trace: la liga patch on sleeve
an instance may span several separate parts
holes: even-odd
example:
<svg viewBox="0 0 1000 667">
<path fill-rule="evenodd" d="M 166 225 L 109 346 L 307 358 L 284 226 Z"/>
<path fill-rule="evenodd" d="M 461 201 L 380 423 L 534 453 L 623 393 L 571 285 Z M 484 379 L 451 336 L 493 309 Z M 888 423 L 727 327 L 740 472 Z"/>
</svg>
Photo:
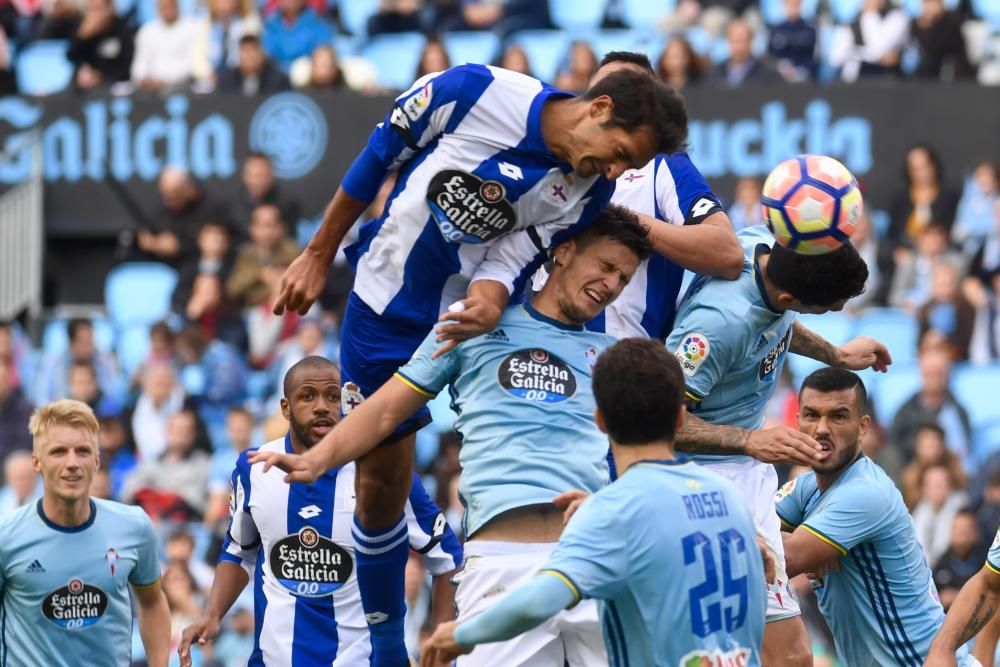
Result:
<svg viewBox="0 0 1000 667">
<path fill-rule="evenodd" d="M 708 338 L 704 334 L 697 332 L 693 332 L 683 335 L 680 343 L 675 351 L 675 355 L 681 366 L 684 375 L 689 377 L 694 375 L 702 364 L 708 357 L 710 353 L 710 346 Z"/>
</svg>

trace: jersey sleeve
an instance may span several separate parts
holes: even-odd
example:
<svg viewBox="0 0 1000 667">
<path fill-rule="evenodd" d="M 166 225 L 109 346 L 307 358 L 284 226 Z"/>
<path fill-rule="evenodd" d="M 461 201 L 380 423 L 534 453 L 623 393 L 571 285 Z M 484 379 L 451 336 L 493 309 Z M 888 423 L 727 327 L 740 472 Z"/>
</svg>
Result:
<svg viewBox="0 0 1000 667">
<path fill-rule="evenodd" d="M 777 490 L 775 497 L 775 508 L 784 530 L 792 531 L 802 523 L 804 516 L 805 499 L 802 492 L 803 486 L 800 479 L 792 479 Z"/>
<path fill-rule="evenodd" d="M 744 346 L 741 336 L 745 326 L 734 326 L 732 319 L 716 307 L 703 304 L 699 304 L 688 310 L 675 325 L 666 342 L 667 349 L 673 352 L 681 366 L 685 381 L 685 393 L 688 401 L 697 403 L 710 393 L 714 386 L 723 379 L 733 364 L 742 354 Z"/>
<path fill-rule="evenodd" d="M 856 483 L 843 486 L 806 516 L 800 527 L 806 530 L 836 549 L 843 555 L 859 544 L 868 540 L 879 531 L 887 516 L 884 510 L 887 501 L 879 488 L 863 483 Z"/>
<path fill-rule="evenodd" d="M 1000 574 L 1000 530 L 999 528 L 987 555 L 986 566 L 992 571 L 997 574 Z M 2 580 L 0 580 L 0 586 L 2 586 Z"/>
<path fill-rule="evenodd" d="M 134 586 L 140 588 L 151 586 L 159 581 L 161 568 L 158 552 L 158 542 L 156 532 L 151 520 L 141 509 L 136 508 L 139 521 L 139 532 L 141 539 L 138 549 L 136 564 L 129 576 L 129 582 Z"/>
<path fill-rule="evenodd" d="M 463 561 L 463 551 L 457 536 L 447 522 L 443 513 L 430 497 L 424 487 L 419 475 L 414 474 L 412 485 L 405 511 L 408 525 L 410 547 L 421 554 L 425 569 L 433 576 L 444 574 L 459 567 Z"/>
<path fill-rule="evenodd" d="M 458 376 L 460 368 L 462 349 L 461 345 L 436 359 L 432 359 L 432 355 L 441 344 L 436 341 L 436 332 L 432 329 L 408 362 L 396 372 L 396 376 L 414 390 L 429 398 L 433 398 Z"/>
<path fill-rule="evenodd" d="M 623 508 L 616 500 L 614 495 L 597 493 L 586 500 L 569 522 L 549 560 L 539 572 L 552 574 L 562 579 L 575 593 L 578 600 L 582 598 L 612 598 L 625 587 L 629 576 L 629 549 L 626 539 Z"/>
<path fill-rule="evenodd" d="M 657 170 L 657 179 L 656 183 L 657 201 L 661 211 L 670 210 L 659 200 L 663 197 L 669 197 L 673 191 L 679 209 L 684 217 L 683 224 L 697 224 L 712 213 L 724 211 L 721 202 L 711 189 L 703 176 L 686 153 L 677 153 L 666 158 L 665 162 L 673 181 L 673 189 L 665 182 L 661 187 L 661 179 L 666 180 L 662 167 Z"/>
<path fill-rule="evenodd" d="M 225 561 L 240 565 L 251 577 L 253 572 L 261 542 L 259 532 L 249 508 L 251 490 L 249 454 L 257 450 L 248 450 L 240 454 L 231 478 L 232 492 L 230 502 L 230 522 L 219 558 L 220 563 Z"/>
<path fill-rule="evenodd" d="M 471 108 L 493 77 L 485 67 L 465 65 L 422 77 L 396 99 L 391 110 L 372 132 L 367 144 L 344 176 L 342 187 L 351 197 L 363 201 L 372 201 L 387 172 L 396 168 L 445 132 L 451 131 Z"/>
<path fill-rule="evenodd" d="M 491 280 L 504 284 L 512 298 L 520 295 L 531 276 L 542 266 L 550 249 L 571 238 L 591 224 L 610 201 L 614 191 L 614 184 L 602 178 L 598 178 L 581 201 L 582 205 L 575 207 L 554 221 L 522 229 L 500 238 L 487 250 L 484 260 L 477 268 L 470 281 Z"/>
</svg>

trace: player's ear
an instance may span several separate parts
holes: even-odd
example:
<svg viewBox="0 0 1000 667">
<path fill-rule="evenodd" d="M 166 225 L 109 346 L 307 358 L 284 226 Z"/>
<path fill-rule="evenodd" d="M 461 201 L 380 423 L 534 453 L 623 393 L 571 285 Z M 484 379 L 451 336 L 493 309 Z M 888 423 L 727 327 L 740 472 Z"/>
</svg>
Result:
<svg viewBox="0 0 1000 667">
<path fill-rule="evenodd" d="M 871 417 L 866 414 L 861 417 L 859 428 L 859 441 L 863 439 L 867 434 L 870 429 L 871 425 Z"/>
<path fill-rule="evenodd" d="M 801 305 L 796 298 L 789 293 L 784 291 L 780 291 L 777 296 L 775 305 L 782 310 L 796 310 L 796 307 Z"/>
<path fill-rule="evenodd" d="M 607 434 L 608 432 L 607 426 L 604 418 L 599 408 L 595 406 L 594 415 L 594 419 L 596 424 L 601 432 Z"/>
<path fill-rule="evenodd" d="M 553 249 L 552 260 L 555 265 L 565 266 L 576 250 L 576 242 L 573 238 L 560 244 Z"/>
<path fill-rule="evenodd" d="M 282 416 L 288 421 L 290 421 L 290 405 L 286 397 L 282 397 L 280 400 L 280 407 Z"/>
<path fill-rule="evenodd" d="M 686 404 L 682 401 L 678 409 L 677 413 L 675 429 L 675 440 L 676 438 L 676 434 L 683 430 L 686 420 L 687 409 Z"/>
<path fill-rule="evenodd" d="M 601 95 L 590 101 L 589 114 L 591 118 L 602 124 L 610 120 L 613 115 L 614 103 L 611 97 L 607 95 Z"/>
</svg>

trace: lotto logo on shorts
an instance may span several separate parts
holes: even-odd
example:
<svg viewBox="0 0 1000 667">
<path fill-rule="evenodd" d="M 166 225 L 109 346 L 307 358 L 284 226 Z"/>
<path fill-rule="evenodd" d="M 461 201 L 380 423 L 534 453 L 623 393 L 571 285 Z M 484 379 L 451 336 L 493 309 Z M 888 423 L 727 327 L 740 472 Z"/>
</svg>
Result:
<svg viewBox="0 0 1000 667">
<path fill-rule="evenodd" d="M 710 351 L 710 345 L 707 337 L 703 334 L 695 332 L 682 337 L 680 344 L 675 352 L 675 355 L 679 362 L 685 375 L 692 376 L 709 355 Z"/>
</svg>

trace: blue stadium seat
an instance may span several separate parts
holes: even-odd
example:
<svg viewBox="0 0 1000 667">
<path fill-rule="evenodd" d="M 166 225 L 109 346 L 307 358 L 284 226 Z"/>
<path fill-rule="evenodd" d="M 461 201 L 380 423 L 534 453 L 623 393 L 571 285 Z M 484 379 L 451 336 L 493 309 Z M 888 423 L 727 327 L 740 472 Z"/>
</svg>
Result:
<svg viewBox="0 0 1000 667">
<path fill-rule="evenodd" d="M 552 22 L 557 28 L 572 32 L 586 31 L 598 28 L 602 22 L 607 6 L 607 0 L 548 0 L 550 17 Z"/>
<path fill-rule="evenodd" d="M 110 319 L 116 327 L 121 328 L 131 325 L 144 324 L 148 325 L 167 316 L 170 309 L 170 300 L 177 281 L 177 274 L 172 268 L 154 262 L 134 262 L 119 265 L 110 272 L 105 283 L 105 300 Z"/>
<path fill-rule="evenodd" d="M 346 30 L 355 36 L 366 35 L 368 19 L 378 11 L 379 0 L 339 0 L 338 4 L 341 23 Z"/>
<path fill-rule="evenodd" d="M 49 320 L 44 327 L 42 341 L 42 348 L 46 354 L 56 354 L 61 353 L 68 349 L 69 339 L 67 328 L 69 317 L 58 317 Z M 85 316 L 93 322 L 94 340 L 98 349 L 109 352 L 114 349 L 115 332 L 113 326 L 103 315 L 96 314 Z"/>
<path fill-rule="evenodd" d="M 677 4 L 676 0 L 619 0 L 619 6 L 623 22 L 632 28 L 647 31 L 656 31 L 658 22 L 667 14 L 673 12 Z"/>
<path fill-rule="evenodd" d="M 696 53 L 703 56 L 707 56 L 712 49 L 714 42 L 712 35 L 702 28 L 698 26 L 694 26 L 685 31 L 684 37 L 688 42 Z"/>
<path fill-rule="evenodd" d="M 399 91 L 408 89 L 414 81 L 421 54 L 426 43 L 426 37 L 418 32 L 378 35 L 373 37 L 362 51 L 362 56 L 374 65 L 378 73 L 378 81 L 380 85 Z"/>
<path fill-rule="evenodd" d="M 866 381 L 866 385 L 872 398 L 875 402 L 875 410 L 878 421 L 882 424 L 888 426 L 892 421 L 899 408 L 917 392 L 922 384 L 919 369 L 916 364 L 900 364 L 894 363 L 887 374 L 879 374 L 877 381 L 873 382 Z"/>
<path fill-rule="evenodd" d="M 997 0 L 972 0 L 971 4 L 973 12 L 975 15 L 991 24 L 995 29 L 1000 29 L 1000 2 Z"/>
<path fill-rule="evenodd" d="M 599 60 L 607 53 L 611 51 L 630 51 L 643 50 L 644 41 L 643 34 L 632 30 L 601 30 L 591 34 L 588 39 L 596 56 Z"/>
<path fill-rule="evenodd" d="M 919 15 L 921 10 L 922 0 L 900 0 L 900 5 L 902 9 L 904 9 L 911 18 L 915 18 Z M 949 10 L 954 10 L 958 8 L 961 0 L 944 0 L 945 7 Z M 1000 4 L 995 0 L 989 0 L 994 4 Z"/>
<path fill-rule="evenodd" d="M 126 376 L 130 376 L 143 362 L 149 354 L 150 345 L 149 332 L 149 327 L 145 322 L 126 326 L 119 332 L 117 344 L 117 353 L 119 361 Z"/>
<path fill-rule="evenodd" d="M 40 96 L 53 94 L 66 89 L 71 83 L 74 70 L 73 65 L 66 59 L 67 42 L 62 40 L 43 40 L 28 44 L 20 50 L 16 63 L 16 73 L 21 94 Z"/>
<path fill-rule="evenodd" d="M 974 429 L 986 424 L 1000 422 L 1000 401 L 997 393 L 1000 375 L 1000 364 L 995 364 L 988 366 L 971 366 L 955 367 L 952 378 L 952 389 L 959 402 L 967 410 Z"/>
<path fill-rule="evenodd" d="M 760 8 L 764 22 L 768 25 L 773 25 L 784 21 L 786 17 L 786 11 L 784 6 L 785 0 L 760 0 Z M 801 7 L 801 14 L 804 19 L 811 22 L 815 19 L 818 10 L 819 0 L 803 0 Z"/>
<path fill-rule="evenodd" d="M 877 238 L 884 238 L 888 232 L 891 221 L 888 212 L 878 209 L 871 209 L 868 213 L 871 224 Z"/>
<path fill-rule="evenodd" d="M 974 460 L 980 463 L 983 463 L 999 450 L 1000 452 L 1000 421 L 980 425 L 974 429 L 972 443 L 972 451 Z"/>
<path fill-rule="evenodd" d="M 491 64 L 496 58 L 500 49 L 500 39 L 491 31 L 456 31 L 447 33 L 443 37 L 443 43 L 452 65 L 458 65 L 469 63 Z"/>
<path fill-rule="evenodd" d="M 836 312 L 831 312 L 823 315 L 799 315 L 799 322 L 809 329 L 835 345 L 840 345 L 851 339 L 855 326 L 854 319 L 844 313 Z M 791 354 L 788 359 L 789 366 L 797 385 L 810 373 L 824 366 L 821 362 L 796 354 Z"/>
<path fill-rule="evenodd" d="M 852 23 L 857 17 L 861 10 L 863 4 L 863 0 L 829 0 L 829 4 L 832 16 L 836 23 L 847 25 Z"/>
<path fill-rule="evenodd" d="M 869 310 L 858 316 L 856 335 L 865 335 L 879 340 L 889 346 L 895 364 L 905 364 L 914 362 L 916 358 L 918 339 L 918 326 L 914 316 L 902 310 L 886 308 Z M 895 365 L 890 373 L 894 373 Z"/>
<path fill-rule="evenodd" d="M 157 4 L 157 0 L 129 0 L 134 4 L 136 11 L 136 17 L 137 21 L 140 26 L 156 18 L 158 14 Z M 199 0 L 177 0 L 181 16 L 198 16 L 202 9 Z"/>
<path fill-rule="evenodd" d="M 305 248 L 321 225 L 322 221 L 322 216 L 315 219 L 304 218 L 299 220 L 296 225 L 296 240 L 299 246 Z"/>
<path fill-rule="evenodd" d="M 515 33 L 510 37 L 510 41 L 521 46 L 525 51 L 533 73 L 538 79 L 552 83 L 568 51 L 570 38 L 565 32 L 554 30 L 523 30 Z"/>
</svg>

